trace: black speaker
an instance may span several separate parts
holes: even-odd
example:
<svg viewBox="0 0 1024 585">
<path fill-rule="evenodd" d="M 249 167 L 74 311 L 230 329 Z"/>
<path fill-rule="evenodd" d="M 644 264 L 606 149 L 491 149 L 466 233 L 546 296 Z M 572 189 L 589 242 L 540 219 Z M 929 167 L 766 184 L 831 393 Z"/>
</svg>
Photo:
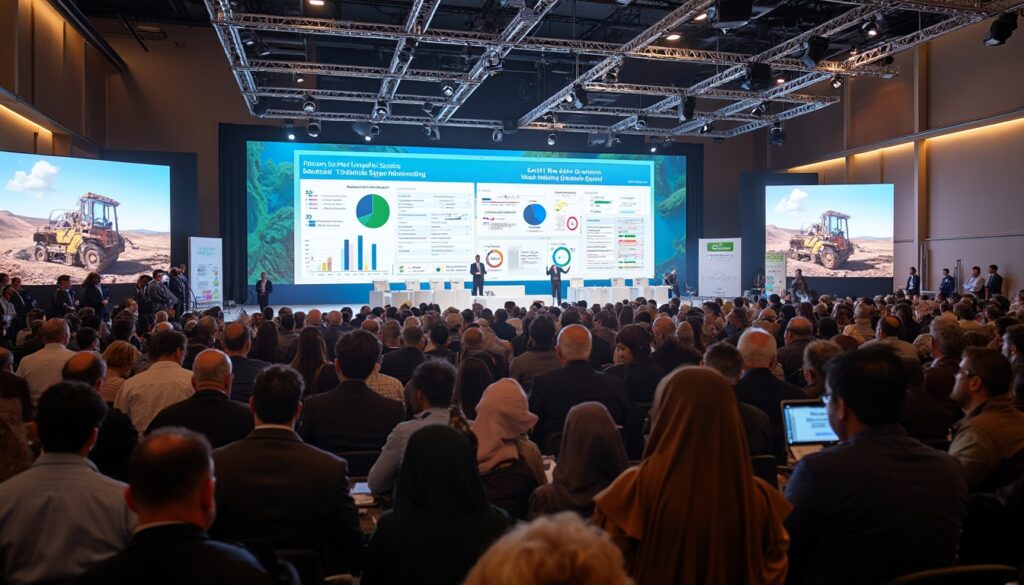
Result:
<svg viewBox="0 0 1024 585">
<path fill-rule="evenodd" d="M 681 101 L 679 113 L 679 121 L 682 122 L 690 121 L 694 118 L 696 102 L 696 96 L 686 96 Z"/>
<path fill-rule="evenodd" d="M 709 20 L 713 27 L 723 29 L 730 29 L 742 27 L 750 21 L 753 9 L 753 0 L 718 0 L 709 8 L 708 12 Z"/>
<path fill-rule="evenodd" d="M 803 52 L 800 58 L 805 65 L 810 68 L 816 67 L 819 62 L 825 57 L 829 47 L 829 39 L 819 36 L 812 36 L 807 41 Z"/>
<path fill-rule="evenodd" d="M 741 84 L 741 89 L 748 91 L 762 91 L 771 87 L 772 79 L 772 75 L 771 66 L 766 63 L 751 63 L 747 65 L 743 80 Z"/>
</svg>

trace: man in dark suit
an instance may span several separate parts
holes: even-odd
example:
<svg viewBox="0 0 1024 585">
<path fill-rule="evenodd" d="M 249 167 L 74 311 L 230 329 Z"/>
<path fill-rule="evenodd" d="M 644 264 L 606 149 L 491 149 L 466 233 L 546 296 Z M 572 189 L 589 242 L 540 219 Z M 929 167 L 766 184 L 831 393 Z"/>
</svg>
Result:
<svg viewBox="0 0 1024 585">
<path fill-rule="evenodd" d="M 419 327 L 409 326 L 403 329 L 401 333 L 401 346 L 383 356 L 380 369 L 381 373 L 398 379 L 404 386 L 411 378 L 417 366 L 425 361 L 423 350 L 423 333 Z"/>
<path fill-rule="evenodd" d="M 15 291 L 10 300 L 16 309 L 16 318 L 15 322 L 18 329 L 23 329 L 28 326 L 27 317 L 27 312 L 37 307 L 37 301 L 26 291 L 22 287 L 22 279 L 14 276 L 11 280 L 11 286 Z"/>
<path fill-rule="evenodd" d="M 574 324 L 562 329 L 558 336 L 556 354 L 563 367 L 537 376 L 533 380 L 533 387 L 530 397 L 530 410 L 539 417 L 533 431 L 533 440 L 545 454 L 553 452 L 554 445 L 549 445 L 549 435 L 562 431 L 568 411 L 574 406 L 583 402 L 594 401 L 602 403 L 608 410 L 617 424 L 624 425 L 626 421 L 628 403 L 623 379 L 595 372 L 588 363 L 592 345 L 590 332 L 584 326 Z"/>
<path fill-rule="evenodd" d="M 256 282 L 255 287 L 258 304 L 261 312 L 264 311 L 269 304 L 269 297 L 273 290 L 273 284 L 267 277 L 267 272 L 261 272 L 260 280 Z"/>
<path fill-rule="evenodd" d="M 349 492 L 347 464 L 345 460 L 304 443 L 293 430 L 302 410 L 303 379 L 294 369 L 276 364 L 261 372 L 257 378 L 250 406 L 255 419 L 255 428 L 245 439 L 214 451 L 213 455 L 217 477 L 216 495 L 217 517 L 209 533 L 220 540 L 244 542 L 255 541 L 269 542 L 274 548 L 309 549 L 317 553 L 324 575 L 355 572 L 362 549 L 362 536 L 358 511 Z"/>
<path fill-rule="evenodd" d="M 196 358 L 193 367 L 192 383 L 195 393 L 186 399 L 166 407 L 151 421 L 147 433 L 162 427 L 173 426 L 187 428 L 203 434 L 214 447 L 220 447 L 245 438 L 252 430 L 253 424 L 249 409 L 241 403 L 230 400 L 228 395 L 232 385 L 231 361 L 224 353 L 214 349 L 202 351 Z"/>
<path fill-rule="evenodd" d="M 737 400 L 741 423 L 745 432 L 749 452 L 751 456 L 768 455 L 775 455 L 771 432 L 771 424 L 766 414 L 758 408 Z M 723 341 L 715 343 L 708 347 L 703 356 L 701 364 L 719 372 L 734 386 L 739 379 L 743 368 L 743 359 L 737 348 L 727 342 Z"/>
<path fill-rule="evenodd" d="M 365 330 L 355 330 L 341 337 L 336 347 L 335 369 L 341 382 L 339 386 L 327 392 L 306 399 L 299 434 L 305 442 L 334 454 L 347 452 L 381 450 L 393 428 L 405 418 L 404 408 L 401 402 L 383 397 L 365 385 L 365 380 L 372 373 L 381 353 L 381 344 L 377 337 Z"/>
<path fill-rule="evenodd" d="M 470 272 L 472 276 L 472 296 L 483 296 L 484 292 L 484 283 L 486 272 L 486 268 L 480 259 L 480 255 L 476 255 L 474 263 L 470 266 Z"/>
<path fill-rule="evenodd" d="M 941 298 L 948 298 L 956 291 L 955 279 L 950 275 L 949 270 L 944 268 L 942 271 L 943 276 L 940 283 L 939 290 Z"/>
<path fill-rule="evenodd" d="M 676 327 L 671 318 L 663 316 L 655 319 L 652 325 L 653 343 L 655 350 L 650 357 L 661 366 L 664 372 L 669 373 L 681 366 L 699 364 L 701 360 L 700 354 L 695 351 L 680 344 L 676 337 Z"/>
<path fill-rule="evenodd" d="M 910 267 L 907 282 L 903 293 L 908 297 L 915 297 L 920 296 L 921 287 L 920 276 L 917 272 L 916 267 Z"/>
<path fill-rule="evenodd" d="M 784 400 L 797 400 L 806 399 L 806 395 L 797 387 L 774 376 L 772 369 L 776 366 L 777 348 L 774 336 L 764 330 L 755 328 L 746 330 L 740 337 L 738 347 L 743 359 L 743 372 L 740 379 L 734 386 L 738 400 L 759 408 L 768 416 L 772 430 L 772 440 L 776 456 L 780 462 L 786 462 L 786 445 L 780 404 Z"/>
<path fill-rule="evenodd" d="M 1003 277 L 998 274 L 998 266 L 994 264 L 988 267 L 989 278 L 986 284 L 986 298 L 990 299 L 994 297 L 1002 294 L 1003 281 Z"/>
<path fill-rule="evenodd" d="M 968 498 L 963 469 L 955 458 L 912 439 L 899 424 L 907 388 L 907 379 L 903 363 L 887 348 L 869 348 L 838 355 L 828 364 L 825 396 L 829 422 L 841 441 L 838 445 L 807 456 L 797 464 L 784 494 L 794 507 L 784 524 L 792 539 L 788 584 L 842 584 L 886 582 L 907 573 L 954 565 Z"/>
<path fill-rule="evenodd" d="M 215 484 L 210 445 L 202 435 L 181 428 L 168 428 L 154 433 L 142 441 L 132 456 L 130 466 L 130 484 L 126 497 L 129 507 L 138 515 L 138 527 L 125 550 L 88 571 L 74 582 L 82 585 L 120 583 L 226 583 L 269 584 L 282 582 L 272 577 L 256 558 L 245 549 L 211 540 L 206 532 L 215 518 Z"/>
<path fill-rule="evenodd" d="M 73 292 L 70 288 L 71 281 L 69 275 L 60 275 L 57 280 L 57 287 L 53 294 L 52 301 L 51 317 L 62 317 L 68 313 L 75 312 L 77 309 L 78 302 Z"/>
<path fill-rule="evenodd" d="M 509 315 L 507 309 L 501 308 L 494 311 L 494 323 L 492 326 L 493 331 L 498 338 L 506 341 L 510 341 L 516 337 L 516 332 L 515 327 L 507 323 Z"/>
<path fill-rule="evenodd" d="M 803 373 L 803 356 L 805 347 L 813 341 L 813 325 L 809 320 L 803 317 L 796 317 L 788 321 L 784 337 L 785 346 L 777 350 L 777 360 L 782 368 L 787 382 L 796 386 L 804 386 L 806 382 Z"/>
<path fill-rule="evenodd" d="M 21 406 L 21 412 L 22 422 L 29 422 L 32 418 L 32 407 L 31 394 L 27 382 L 22 378 L 13 373 L 13 353 L 7 349 L 0 347 L 0 398 L 18 400 Z"/>
<path fill-rule="evenodd" d="M 333 361 L 335 357 L 335 345 L 342 335 L 351 329 L 350 327 L 346 328 L 343 324 L 343 314 L 338 311 L 330 311 L 327 316 L 327 326 L 324 330 L 323 333 L 329 361 Z"/>
<path fill-rule="evenodd" d="M 257 374 L 271 364 L 262 360 L 247 357 L 251 347 L 251 328 L 241 321 L 236 321 L 227 324 L 224 329 L 223 341 L 226 353 L 231 361 L 233 378 L 231 388 L 230 399 L 247 404 L 253 393 L 253 388 Z"/>
</svg>

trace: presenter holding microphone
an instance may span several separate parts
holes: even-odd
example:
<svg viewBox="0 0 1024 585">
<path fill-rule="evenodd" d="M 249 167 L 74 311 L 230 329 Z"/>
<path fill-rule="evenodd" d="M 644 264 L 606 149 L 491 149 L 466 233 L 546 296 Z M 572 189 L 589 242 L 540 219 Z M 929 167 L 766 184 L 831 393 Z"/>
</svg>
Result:
<svg viewBox="0 0 1024 585">
<path fill-rule="evenodd" d="M 273 290 L 273 284 L 267 277 L 267 272 L 261 272 L 261 278 L 256 284 L 256 290 L 258 303 L 261 313 L 269 304 L 269 297 Z"/>
<path fill-rule="evenodd" d="M 550 277 L 551 285 L 551 294 L 557 305 L 560 305 L 562 301 L 561 274 L 568 273 L 568 269 L 564 269 L 553 263 L 545 273 Z"/>
<path fill-rule="evenodd" d="M 484 296 L 484 278 L 486 274 L 486 267 L 481 261 L 480 255 L 475 255 L 475 262 L 471 265 L 470 272 L 472 276 L 472 296 Z"/>
</svg>

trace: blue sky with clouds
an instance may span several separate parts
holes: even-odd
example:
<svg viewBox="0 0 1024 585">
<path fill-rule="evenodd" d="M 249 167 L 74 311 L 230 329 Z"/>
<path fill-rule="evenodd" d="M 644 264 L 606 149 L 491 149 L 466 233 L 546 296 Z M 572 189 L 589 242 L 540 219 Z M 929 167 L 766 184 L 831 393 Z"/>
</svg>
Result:
<svg viewBox="0 0 1024 585">
<path fill-rule="evenodd" d="M 822 212 L 829 209 L 849 214 L 850 236 L 854 238 L 862 237 L 893 238 L 893 184 L 864 184 L 859 185 L 824 185 L 766 186 L 766 224 L 788 229 L 799 229 L 818 221 Z"/>
<path fill-rule="evenodd" d="M 47 218 L 53 209 L 74 209 L 80 195 L 91 192 L 110 197 L 122 203 L 117 210 L 120 230 L 149 230 L 157 232 L 169 232 L 170 171 L 168 166 L 151 165 L 16 153 L 0 152 L 0 209 L 19 215 L 38 218 Z"/>
</svg>

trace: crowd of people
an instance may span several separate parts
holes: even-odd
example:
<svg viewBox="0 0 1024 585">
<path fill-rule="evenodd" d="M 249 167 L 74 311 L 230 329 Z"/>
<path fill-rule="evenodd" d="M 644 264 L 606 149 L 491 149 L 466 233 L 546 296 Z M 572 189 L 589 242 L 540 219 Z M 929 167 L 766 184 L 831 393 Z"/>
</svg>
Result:
<svg viewBox="0 0 1024 585">
<path fill-rule="evenodd" d="M 65 281 L 54 294 L 54 310 L 13 310 L 0 361 L 0 583 L 315 583 L 330 575 L 359 575 L 363 584 L 745 584 L 880 583 L 911 572 L 972 562 L 1020 563 L 1024 462 L 1024 298 L 951 293 L 939 301 L 912 297 L 716 299 L 693 303 L 676 296 L 664 305 L 641 298 L 617 303 L 448 308 L 428 305 L 304 311 L 270 307 L 226 322 L 221 308 L 191 313 L 157 291 L 110 306 L 100 290 L 98 305 L 70 293 Z M 793 462 L 786 448 L 781 401 L 817 398 L 823 402 L 840 443 Z M 350 483 L 358 476 L 387 512 L 371 517 L 357 505 Z M 775 457 L 777 473 L 755 475 L 752 460 Z M 25 294 L 0 274 L 3 298 Z"/>
</svg>

